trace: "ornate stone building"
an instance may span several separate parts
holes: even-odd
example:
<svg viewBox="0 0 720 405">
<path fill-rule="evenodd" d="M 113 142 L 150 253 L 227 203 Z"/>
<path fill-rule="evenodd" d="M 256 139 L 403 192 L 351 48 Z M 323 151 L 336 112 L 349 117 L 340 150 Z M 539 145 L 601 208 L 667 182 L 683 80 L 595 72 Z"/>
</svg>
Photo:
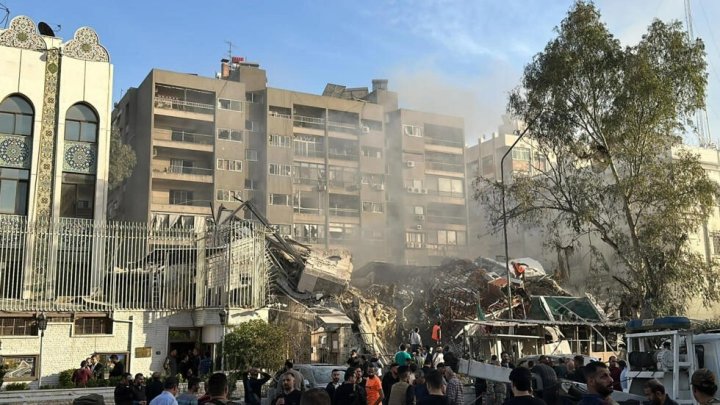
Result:
<svg viewBox="0 0 720 405">
<path fill-rule="evenodd" d="M 0 214 L 26 216 L 28 220 L 68 218 L 104 219 L 106 211 L 113 67 L 110 63 L 108 51 L 100 44 L 98 36 L 93 29 L 86 27 L 79 28 L 71 40 L 65 41 L 52 35 L 41 35 L 32 20 L 24 16 L 12 18 L 8 29 L 0 31 Z"/>
</svg>

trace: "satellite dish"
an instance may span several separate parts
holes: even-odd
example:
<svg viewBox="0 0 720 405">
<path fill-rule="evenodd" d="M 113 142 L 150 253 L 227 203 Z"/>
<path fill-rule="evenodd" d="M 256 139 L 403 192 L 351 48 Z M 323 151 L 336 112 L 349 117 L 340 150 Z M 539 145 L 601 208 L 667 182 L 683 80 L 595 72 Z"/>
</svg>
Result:
<svg viewBox="0 0 720 405">
<path fill-rule="evenodd" d="M 40 34 L 44 36 L 55 37 L 55 34 L 51 27 L 46 23 L 41 21 L 38 25 L 38 29 Z"/>
</svg>

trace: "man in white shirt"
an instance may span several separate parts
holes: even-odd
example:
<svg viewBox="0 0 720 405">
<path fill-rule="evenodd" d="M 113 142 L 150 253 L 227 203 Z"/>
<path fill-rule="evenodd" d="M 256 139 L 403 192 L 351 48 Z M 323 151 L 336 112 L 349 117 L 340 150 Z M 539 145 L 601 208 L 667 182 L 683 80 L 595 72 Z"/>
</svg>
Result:
<svg viewBox="0 0 720 405">
<path fill-rule="evenodd" d="M 150 405 L 179 405 L 175 397 L 178 392 L 178 381 L 176 377 L 170 376 L 165 379 L 164 384 L 164 391 L 158 396 L 153 399 L 150 403 Z"/>
<path fill-rule="evenodd" d="M 417 328 L 414 328 L 410 335 L 411 353 L 413 352 L 417 352 L 422 345 L 422 341 L 421 337 L 419 333 L 419 328 L 415 327 Z"/>
</svg>

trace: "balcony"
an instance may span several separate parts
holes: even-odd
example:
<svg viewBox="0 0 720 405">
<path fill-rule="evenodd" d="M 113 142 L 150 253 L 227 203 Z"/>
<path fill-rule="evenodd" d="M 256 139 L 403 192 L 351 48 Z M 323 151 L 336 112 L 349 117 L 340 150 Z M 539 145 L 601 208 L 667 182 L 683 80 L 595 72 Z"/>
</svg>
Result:
<svg viewBox="0 0 720 405">
<path fill-rule="evenodd" d="M 194 182 L 209 183 L 213 183 L 213 169 L 209 168 L 204 168 L 184 166 L 174 166 L 159 167 L 153 167 L 153 177 L 160 179 L 182 181 L 189 181 Z"/>
<path fill-rule="evenodd" d="M 460 141 L 443 139 L 430 137 L 426 136 L 424 139 L 426 144 L 444 146 L 455 148 L 464 148 L 464 142 Z"/>
<path fill-rule="evenodd" d="M 345 160 L 358 161 L 359 157 L 358 150 L 343 150 L 331 149 L 328 154 L 328 157 L 331 159 Z"/>
<path fill-rule="evenodd" d="M 445 224 L 451 224 L 466 225 L 467 222 L 465 216 L 457 216 L 435 215 L 429 214 L 425 216 L 426 220 L 430 223 Z"/>
<path fill-rule="evenodd" d="M 184 131 L 179 131 L 160 129 L 155 129 L 154 145 L 164 147 L 180 149 L 201 151 L 208 152 L 212 152 L 214 147 L 214 139 L 213 135 L 188 132 Z"/>
<path fill-rule="evenodd" d="M 331 208 L 330 207 L 329 212 L 331 216 L 348 217 L 358 217 L 359 215 L 359 211 L 358 209 L 346 208 Z"/>
<path fill-rule="evenodd" d="M 313 117 L 309 116 L 295 115 L 293 118 L 293 125 L 296 127 L 316 129 L 324 130 L 325 126 L 325 119 L 321 117 Z"/>
<path fill-rule="evenodd" d="M 188 214 L 198 214 L 211 215 L 210 202 L 212 201 L 208 200 L 174 201 L 169 201 L 169 199 L 159 199 L 153 198 L 152 203 L 151 210 L 159 212 L 170 212 Z"/>
<path fill-rule="evenodd" d="M 294 206 L 293 209 L 294 213 L 302 215 L 320 216 L 324 215 L 324 213 L 323 209 L 317 208 L 309 208 Z"/>
<path fill-rule="evenodd" d="M 464 165 L 460 164 L 440 162 L 430 161 L 426 161 L 425 164 L 426 170 L 432 170 L 448 172 L 459 173 L 464 173 Z"/>
<path fill-rule="evenodd" d="M 154 100 L 154 105 L 156 109 L 163 110 L 170 113 L 168 115 L 186 118 L 192 118 L 204 120 L 213 120 L 215 105 L 181 99 L 177 98 L 162 96 L 156 96 Z"/>
</svg>

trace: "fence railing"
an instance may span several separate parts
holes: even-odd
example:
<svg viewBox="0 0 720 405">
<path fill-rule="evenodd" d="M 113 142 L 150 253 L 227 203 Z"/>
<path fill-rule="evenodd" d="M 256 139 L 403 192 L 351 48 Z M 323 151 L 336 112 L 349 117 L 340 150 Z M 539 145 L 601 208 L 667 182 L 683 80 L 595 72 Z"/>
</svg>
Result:
<svg viewBox="0 0 720 405">
<path fill-rule="evenodd" d="M 183 228 L 156 228 L 145 223 L 106 222 L 72 219 L 30 222 L 24 217 L 0 215 L 0 310 L 69 311 L 105 311 L 127 309 L 167 310 L 225 306 L 232 307 L 258 307 L 264 304 L 268 286 L 268 266 L 265 251 L 265 228 L 249 220 L 202 230 Z"/>
</svg>

